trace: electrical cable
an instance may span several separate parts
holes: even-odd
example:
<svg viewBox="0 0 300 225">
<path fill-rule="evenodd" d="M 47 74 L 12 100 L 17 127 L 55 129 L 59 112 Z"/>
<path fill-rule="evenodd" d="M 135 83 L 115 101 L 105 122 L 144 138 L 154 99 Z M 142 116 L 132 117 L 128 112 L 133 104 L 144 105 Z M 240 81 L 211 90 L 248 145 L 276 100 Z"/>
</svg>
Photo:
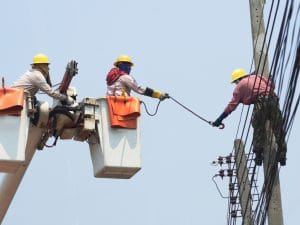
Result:
<svg viewBox="0 0 300 225">
<path fill-rule="evenodd" d="M 215 176 L 216 177 L 219 175 L 214 175 L 212 178 L 212 180 L 214 183 L 219 193 L 222 198 L 227 198 L 225 199 L 230 198 L 225 196 L 222 194 L 222 193 L 215 180 Z"/>
<path fill-rule="evenodd" d="M 142 105 L 144 105 L 146 113 L 150 116 L 155 116 L 157 114 L 159 106 L 161 102 L 161 101 L 160 99 L 157 105 L 154 113 L 150 113 L 148 109 L 146 104 L 142 101 L 141 102 Z"/>
<path fill-rule="evenodd" d="M 287 1 L 286 8 L 284 15 L 288 14 L 290 16 L 285 16 L 282 18 L 287 18 L 286 24 L 284 27 L 282 24 L 279 37 L 277 41 L 276 50 L 274 55 L 273 62 L 271 69 L 271 74 L 275 75 L 280 74 L 279 81 L 278 85 L 280 94 L 283 86 L 283 76 L 285 71 L 283 69 L 283 63 L 287 64 L 285 56 L 286 52 L 288 32 L 288 28 L 291 21 L 290 19 L 291 17 L 292 4 L 288 5 L 289 3 Z M 277 169 L 277 160 L 279 156 L 279 152 L 278 150 L 272 162 L 269 163 L 270 167 L 266 169 L 269 171 L 270 176 L 265 176 L 265 180 L 261 195 L 260 200 L 257 205 L 258 205 L 255 212 L 255 216 L 256 222 L 260 224 L 264 224 L 267 216 L 267 211 L 268 209 L 272 191 L 276 176 L 279 172 Z M 283 119 L 285 125 L 289 114 L 288 110 L 283 110 Z M 284 102 L 284 105 L 288 104 L 289 105 L 292 101 L 292 97 L 287 97 Z M 291 91 L 291 82 L 288 89 L 288 92 Z M 295 107 L 294 111 L 297 109 Z M 285 32 L 282 31 L 285 30 Z"/>
<path fill-rule="evenodd" d="M 271 68 L 271 72 L 272 76 L 268 76 L 275 84 L 278 77 L 279 82 L 277 84 L 279 88 L 278 91 L 280 97 L 283 85 L 283 80 L 284 75 L 287 71 L 290 55 L 292 55 L 292 49 L 294 49 L 293 44 L 290 48 L 289 54 L 286 52 L 287 46 L 287 42 L 289 31 L 289 25 L 291 22 L 291 20 L 293 1 L 290 5 L 290 2 L 286 2 L 286 6 L 285 8 L 284 15 L 279 35 L 276 46 L 276 50 L 274 55 Z M 286 110 L 283 109 L 284 122 L 285 126 L 285 134 L 290 133 L 300 101 L 300 93 L 298 97 L 294 103 L 293 99 L 295 95 L 295 89 L 298 78 L 299 72 L 299 50 L 296 50 L 293 70 L 289 84 L 288 91 L 289 95 L 284 102 L 284 105 L 287 105 Z M 277 170 L 278 154 L 276 154 L 271 163 L 271 169 L 268 168 L 270 175 L 266 177 L 262 191 L 259 197 L 259 201 L 254 214 L 255 218 L 255 224 L 264 224 L 267 216 L 266 214 L 268 206 L 270 199 L 270 194 L 265 193 L 271 193 L 275 179 L 274 179 L 277 172 L 279 173 L 279 170 Z M 273 30 L 275 21 L 277 16 L 278 8 L 278 3 L 277 5 L 272 28 L 269 36 L 268 46 L 270 46 L 270 42 L 273 35 Z M 258 177 L 258 174 L 255 174 L 256 166 L 254 166 L 253 172 L 251 178 L 251 187 L 255 180 L 254 176 Z M 236 219 L 232 218 L 229 211 L 227 221 L 231 224 L 236 223 Z M 298 17 L 299 9 L 299 5 L 298 8 L 296 18 L 294 24 L 294 30 L 292 35 L 292 39 L 295 37 L 294 33 L 297 21 L 299 21 Z M 246 141 L 249 133 L 250 125 L 249 123 L 248 130 L 246 133 Z M 242 137 L 246 128 L 244 123 L 242 133 Z M 237 129 L 239 130 L 240 126 L 241 118 Z M 249 107 L 246 117 L 248 118 Z M 269 13 L 269 20 L 271 17 L 271 13 Z M 299 33 L 298 35 L 298 44 L 299 42 Z M 288 57 L 285 57 L 285 54 L 288 54 Z M 237 131 L 236 137 L 239 132 Z M 291 108 L 293 104 L 293 110 Z M 240 163 L 239 161 L 234 163 Z M 272 4 L 275 2 L 273 0 Z M 267 28 L 268 31 L 269 24 Z"/>
</svg>

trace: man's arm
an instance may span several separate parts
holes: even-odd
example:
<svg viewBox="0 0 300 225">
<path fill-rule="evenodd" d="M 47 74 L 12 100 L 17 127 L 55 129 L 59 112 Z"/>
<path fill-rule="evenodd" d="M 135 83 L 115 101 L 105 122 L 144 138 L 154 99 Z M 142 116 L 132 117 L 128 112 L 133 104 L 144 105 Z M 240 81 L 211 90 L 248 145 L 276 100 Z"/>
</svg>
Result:
<svg viewBox="0 0 300 225">
<path fill-rule="evenodd" d="M 217 127 L 221 125 L 223 120 L 236 109 L 240 102 L 241 96 L 240 90 L 238 86 L 234 89 L 233 96 L 231 100 L 228 104 L 225 109 L 222 113 L 212 124 L 213 126 L 217 126 Z"/>
<path fill-rule="evenodd" d="M 53 90 L 47 82 L 45 78 L 40 71 L 35 71 L 33 77 L 35 84 L 40 90 L 44 92 L 51 97 L 54 97 L 52 98 L 57 99 L 63 101 L 67 99 L 66 95 L 60 94 L 60 93 Z"/>
</svg>

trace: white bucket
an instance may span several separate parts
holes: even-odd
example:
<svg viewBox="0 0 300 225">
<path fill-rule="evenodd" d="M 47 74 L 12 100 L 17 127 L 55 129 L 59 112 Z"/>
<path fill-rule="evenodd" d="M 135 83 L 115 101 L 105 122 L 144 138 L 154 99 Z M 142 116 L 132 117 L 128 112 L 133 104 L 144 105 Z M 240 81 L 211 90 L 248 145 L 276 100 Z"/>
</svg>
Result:
<svg viewBox="0 0 300 225">
<path fill-rule="evenodd" d="M 99 119 L 96 122 L 96 130 L 98 131 L 89 138 L 89 143 L 95 178 L 96 177 L 103 178 L 120 178 L 127 179 L 132 177 L 135 173 L 141 169 L 140 133 L 140 119 L 137 118 L 137 129 L 117 128 L 110 128 L 110 120 L 107 102 L 105 97 L 96 100 L 99 105 L 97 108 L 95 117 Z"/>
</svg>

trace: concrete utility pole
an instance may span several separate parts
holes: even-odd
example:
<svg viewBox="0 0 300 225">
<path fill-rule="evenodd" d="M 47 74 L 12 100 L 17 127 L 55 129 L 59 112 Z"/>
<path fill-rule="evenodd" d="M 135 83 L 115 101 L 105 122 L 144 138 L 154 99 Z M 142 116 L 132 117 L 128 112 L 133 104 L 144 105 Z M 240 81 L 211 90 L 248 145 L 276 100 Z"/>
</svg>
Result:
<svg viewBox="0 0 300 225">
<path fill-rule="evenodd" d="M 269 74 L 269 70 L 266 44 L 264 44 L 265 32 L 264 22 L 263 15 L 263 7 L 265 3 L 265 0 L 249 0 L 250 5 L 251 23 L 252 30 L 253 50 L 256 71 L 260 74 L 263 74 L 264 77 L 268 78 Z M 267 193 L 267 199 L 270 199 L 268 210 L 268 225 L 283 225 L 283 220 L 281 198 L 279 176 L 277 169 L 275 179 L 271 193 Z M 270 121 L 267 121 L 265 129 L 268 139 L 264 148 L 264 158 L 263 162 L 265 178 L 269 178 L 269 173 L 271 166 L 273 160 L 276 153 L 276 144 L 274 139 L 274 135 L 270 126 Z"/>
<path fill-rule="evenodd" d="M 242 224 L 245 225 L 253 225 L 252 211 L 251 198 L 251 191 L 250 182 L 248 177 L 249 171 L 248 172 L 246 157 L 242 140 L 238 139 L 237 138 L 234 142 L 235 152 L 235 158 L 237 174 L 238 187 L 240 204 L 241 204 L 241 209 L 243 221 Z"/>
</svg>

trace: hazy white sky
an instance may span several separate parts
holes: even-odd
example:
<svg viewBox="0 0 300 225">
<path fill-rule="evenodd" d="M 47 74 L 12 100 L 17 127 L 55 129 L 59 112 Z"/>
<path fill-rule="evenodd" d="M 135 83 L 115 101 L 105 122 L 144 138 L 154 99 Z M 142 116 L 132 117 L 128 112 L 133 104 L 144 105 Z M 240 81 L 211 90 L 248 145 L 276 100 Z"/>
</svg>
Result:
<svg viewBox="0 0 300 225">
<path fill-rule="evenodd" d="M 141 86 L 163 90 L 208 120 L 214 120 L 222 111 L 231 97 L 234 86 L 230 84 L 231 71 L 240 67 L 250 71 L 252 55 L 251 31 L 248 1 L 234 0 L 230 1 L 164 0 L 140 1 L 136 0 L 122 1 L 71 0 L 57 1 L 32 0 L 22 1 L 11 0 L 0 2 L 0 27 L 1 31 L 0 56 L 0 74 L 6 78 L 6 83 L 10 84 L 29 68 L 33 55 L 40 52 L 47 54 L 51 62 L 51 74 L 53 84 L 61 81 L 67 62 L 72 59 L 78 60 L 79 73 L 73 80 L 72 85 L 77 87 L 78 99 L 104 96 L 106 91 L 105 76 L 117 56 L 121 54 L 129 54 L 135 64 L 132 74 Z M 139 225 L 195 225 L 202 224 L 213 225 L 226 224 L 227 210 L 227 200 L 221 198 L 211 179 L 220 168 L 211 166 L 212 161 L 231 152 L 241 112 L 241 106 L 229 117 L 225 120 L 226 128 L 222 130 L 215 129 L 192 115 L 170 100 L 161 103 L 157 116 L 149 118 L 143 109 L 141 118 L 142 134 L 142 169 L 132 179 L 126 180 L 100 179 L 94 178 L 88 144 L 74 141 L 59 141 L 56 147 L 37 152 L 25 176 L 2 224 L 51 225 L 55 224 L 72 225 L 118 225 L 122 224 Z M 288 157 L 287 166 L 281 169 L 281 187 L 285 224 L 294 224 L 298 221 L 299 205 L 300 200 L 298 174 L 299 143 L 296 139 L 296 134 L 300 132 L 299 118 L 296 118 L 294 128 L 288 144 Z M 158 101 L 142 96 L 142 98 L 153 112 Z M 219 180 L 220 187 L 227 196 L 228 179 Z M 45 96 L 37 96 L 41 99 L 45 99 L 51 103 L 51 99 Z"/>
</svg>

